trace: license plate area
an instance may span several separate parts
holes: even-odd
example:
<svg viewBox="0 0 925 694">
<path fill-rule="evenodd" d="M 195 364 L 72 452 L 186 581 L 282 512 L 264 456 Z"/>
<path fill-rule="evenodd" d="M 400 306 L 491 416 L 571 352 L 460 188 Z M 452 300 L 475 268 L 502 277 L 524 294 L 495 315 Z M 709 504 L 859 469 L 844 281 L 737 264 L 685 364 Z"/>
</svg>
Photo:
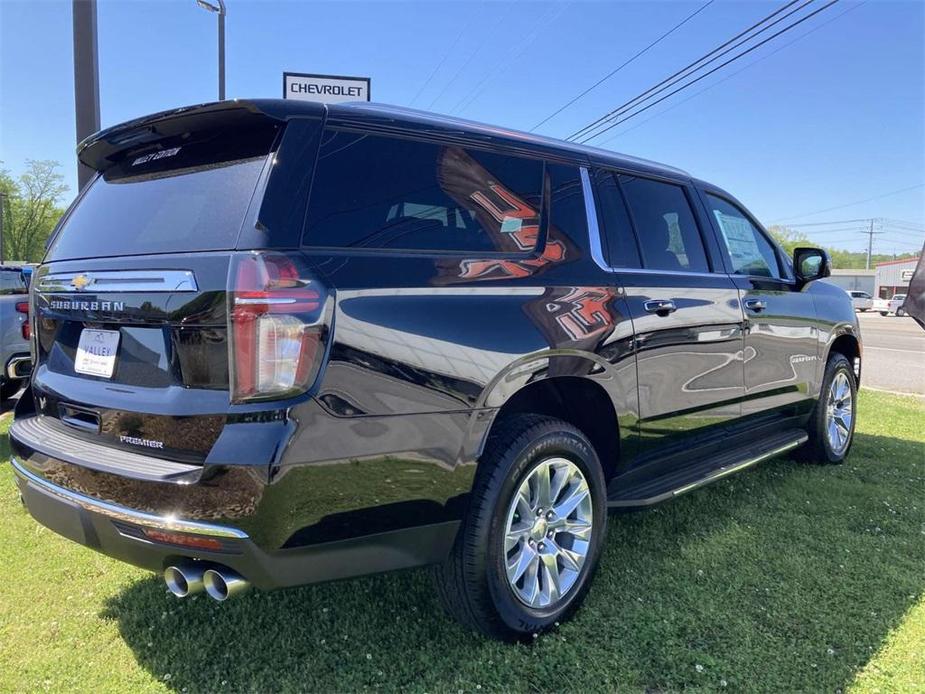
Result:
<svg viewBox="0 0 925 694">
<path fill-rule="evenodd" d="M 106 378 L 111 378 L 114 372 L 120 335 L 120 331 L 90 329 L 83 329 L 80 336 L 74 363 L 74 369 L 78 373 Z"/>
</svg>

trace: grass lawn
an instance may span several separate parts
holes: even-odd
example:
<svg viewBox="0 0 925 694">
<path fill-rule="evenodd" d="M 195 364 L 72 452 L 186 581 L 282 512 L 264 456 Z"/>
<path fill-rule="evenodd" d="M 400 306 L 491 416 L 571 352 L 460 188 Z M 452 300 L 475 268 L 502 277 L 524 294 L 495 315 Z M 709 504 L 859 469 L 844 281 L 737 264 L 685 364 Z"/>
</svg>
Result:
<svg viewBox="0 0 925 694">
<path fill-rule="evenodd" d="M 925 692 L 925 407 L 921 400 L 862 390 L 857 439 L 847 464 L 820 468 L 777 459 L 647 512 L 612 516 L 603 563 L 585 605 L 573 621 L 530 645 L 504 646 L 466 632 L 441 613 L 424 569 L 268 594 L 254 592 L 221 606 L 201 596 L 182 602 L 168 595 L 160 579 L 71 543 L 38 526 L 20 507 L 9 467 L 0 465 L 0 691 L 350 691 L 368 689 L 431 691 L 521 690 L 654 692 L 679 690 Z M 0 419 L 0 459 L 8 456 L 9 413 Z"/>
</svg>

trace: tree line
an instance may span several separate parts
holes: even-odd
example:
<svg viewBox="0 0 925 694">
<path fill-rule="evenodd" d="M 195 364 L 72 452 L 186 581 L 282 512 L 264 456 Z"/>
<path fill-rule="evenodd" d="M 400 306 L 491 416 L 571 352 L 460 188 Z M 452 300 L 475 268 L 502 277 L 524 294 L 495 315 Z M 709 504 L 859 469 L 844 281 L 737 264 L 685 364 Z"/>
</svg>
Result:
<svg viewBox="0 0 925 694">
<path fill-rule="evenodd" d="M 24 172 L 18 177 L 14 177 L 0 164 L 0 201 L 2 211 L 2 260 L 39 262 L 44 254 L 45 243 L 64 211 L 63 197 L 69 190 L 60 171 L 60 163 L 49 160 L 27 160 Z"/>
<path fill-rule="evenodd" d="M 803 233 L 783 225 L 773 225 L 767 229 L 791 257 L 795 247 L 818 246 L 812 240 Z M 826 247 L 832 263 L 832 267 L 836 269 L 864 269 L 866 262 L 866 251 L 851 251 L 830 247 Z M 908 258 L 915 258 L 919 254 L 912 252 L 907 252 L 896 255 L 871 253 L 871 270 L 877 263 L 895 259 Z"/>
</svg>

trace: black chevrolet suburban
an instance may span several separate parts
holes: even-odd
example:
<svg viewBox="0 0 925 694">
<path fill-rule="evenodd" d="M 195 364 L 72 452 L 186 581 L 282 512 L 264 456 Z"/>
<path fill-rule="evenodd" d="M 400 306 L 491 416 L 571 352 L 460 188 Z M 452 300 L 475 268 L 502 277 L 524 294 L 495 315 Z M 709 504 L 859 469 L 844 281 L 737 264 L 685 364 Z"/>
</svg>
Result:
<svg viewBox="0 0 925 694">
<path fill-rule="evenodd" d="M 589 587 L 604 541 L 609 510 L 647 508 L 789 450 L 818 463 L 841 463 L 851 447 L 862 356 L 858 323 L 846 292 L 817 279 L 830 273 L 825 252 L 801 247 L 788 259 L 746 208 L 727 192 L 676 169 L 605 151 L 411 110 L 368 104 L 329 105 L 273 100 L 239 100 L 167 111 L 102 131 L 79 145 L 79 159 L 98 173 L 65 214 L 32 281 L 33 374 L 10 429 L 13 465 L 24 503 L 36 520 L 72 540 L 162 575 L 178 597 L 204 590 L 220 601 L 253 586 L 265 590 L 429 564 L 443 603 L 459 620 L 491 636 L 513 639 L 547 630 L 576 608 Z"/>
</svg>

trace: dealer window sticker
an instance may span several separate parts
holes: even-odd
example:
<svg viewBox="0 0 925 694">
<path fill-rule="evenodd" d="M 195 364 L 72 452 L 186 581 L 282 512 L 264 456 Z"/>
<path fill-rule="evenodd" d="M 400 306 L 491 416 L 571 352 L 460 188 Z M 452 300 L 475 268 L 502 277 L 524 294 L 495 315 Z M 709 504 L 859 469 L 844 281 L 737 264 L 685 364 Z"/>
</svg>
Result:
<svg viewBox="0 0 925 694">
<path fill-rule="evenodd" d="M 739 216 L 727 215 L 718 210 L 713 210 L 715 216 L 720 227 L 733 263 L 733 268 L 736 273 L 746 269 L 769 269 L 765 260 L 760 251 L 754 231 L 749 221 Z"/>
</svg>

